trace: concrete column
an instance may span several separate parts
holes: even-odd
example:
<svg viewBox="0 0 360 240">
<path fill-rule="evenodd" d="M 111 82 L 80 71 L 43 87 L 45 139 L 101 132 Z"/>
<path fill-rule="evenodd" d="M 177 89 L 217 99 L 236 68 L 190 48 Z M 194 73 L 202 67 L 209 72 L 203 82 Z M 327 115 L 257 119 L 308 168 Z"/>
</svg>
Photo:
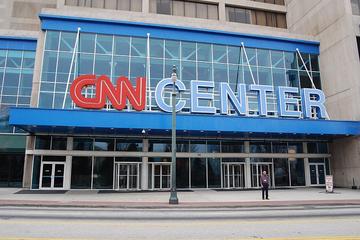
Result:
<svg viewBox="0 0 360 240">
<path fill-rule="evenodd" d="M 148 157 L 144 157 L 143 155 L 142 159 L 141 172 L 141 189 L 144 190 L 148 190 L 148 165 L 149 167 L 148 161 Z M 143 152 L 148 152 L 149 144 L 149 140 L 147 139 L 143 139 Z"/>
<path fill-rule="evenodd" d="M 25 157 L 24 162 L 23 179 L 22 184 L 23 188 L 31 188 L 32 171 L 33 161 L 33 155 L 30 155 L 26 154 L 26 150 L 29 149 L 34 149 L 35 140 L 35 136 L 29 136 L 25 138 L 27 139 L 26 140 Z"/>
<path fill-rule="evenodd" d="M 142 13 L 149 13 L 150 9 L 149 8 L 149 1 L 151 0 L 142 0 Z"/>
<path fill-rule="evenodd" d="M 249 158 L 245 158 L 245 187 L 247 188 L 251 188 L 251 173 L 250 158 L 248 157 Z M 245 141 L 244 143 L 244 147 L 245 153 L 250 153 L 250 145 L 249 141 Z"/>
<path fill-rule="evenodd" d="M 65 169 L 64 177 L 65 179 L 64 185 L 64 189 L 70 189 L 71 185 L 71 176 L 72 160 L 72 156 L 66 156 Z M 68 137 L 67 140 L 67 151 L 71 151 L 73 147 L 73 139 L 72 137 Z"/>
<path fill-rule="evenodd" d="M 218 7 L 219 15 L 219 21 L 225 22 L 226 20 L 226 15 L 225 2 L 224 0 L 220 0 L 219 3 Z"/>
<path fill-rule="evenodd" d="M 306 186 L 310 186 L 311 184 L 310 173 L 309 162 L 309 158 L 304 158 L 304 163 L 305 179 L 305 184 Z M 307 144 L 307 142 L 303 142 L 303 149 L 304 153 L 308 153 Z"/>
</svg>

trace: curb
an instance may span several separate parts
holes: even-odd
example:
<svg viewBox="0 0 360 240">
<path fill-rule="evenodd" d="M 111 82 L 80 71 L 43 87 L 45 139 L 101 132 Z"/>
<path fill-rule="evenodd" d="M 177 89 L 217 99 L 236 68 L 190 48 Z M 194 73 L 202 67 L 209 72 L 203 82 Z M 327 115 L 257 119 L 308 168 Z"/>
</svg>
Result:
<svg viewBox="0 0 360 240">
<path fill-rule="evenodd" d="M 238 208 L 247 208 L 251 207 L 255 208 L 266 207 L 290 207 L 323 206 L 331 206 L 360 205 L 360 199 L 351 199 L 347 200 L 314 200 L 292 201 L 265 201 L 267 202 L 259 201 L 235 202 L 181 202 L 177 205 L 171 205 L 166 202 L 108 202 L 86 201 L 46 201 L 24 200 L 0 200 L 0 207 L 58 207 L 91 208 L 108 208 L 131 209 L 194 209 Z"/>
</svg>

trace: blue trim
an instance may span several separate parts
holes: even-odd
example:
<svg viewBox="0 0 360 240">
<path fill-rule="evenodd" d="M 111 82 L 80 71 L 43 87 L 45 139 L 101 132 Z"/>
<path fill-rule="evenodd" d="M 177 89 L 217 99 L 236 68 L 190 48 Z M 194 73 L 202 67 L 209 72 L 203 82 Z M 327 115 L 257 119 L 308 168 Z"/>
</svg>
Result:
<svg viewBox="0 0 360 240">
<path fill-rule="evenodd" d="M 130 112 L 108 111 L 78 110 L 48 109 L 32 108 L 11 108 L 9 123 L 30 132 L 38 132 L 83 133 L 123 134 L 133 130 L 140 134 L 142 129 L 149 129 L 154 132 L 163 132 L 171 130 L 171 114 L 155 112 Z M 253 134 L 293 134 L 321 136 L 325 135 L 331 137 L 342 135 L 360 135 L 360 122 L 352 121 L 315 120 L 248 117 L 209 115 L 177 114 L 177 130 L 197 133 L 203 136 L 219 133 L 234 135 L 250 133 Z"/>
<path fill-rule="evenodd" d="M 21 50 L 36 51 L 37 39 L 33 38 L 20 37 L 10 36 L 0 36 L 0 49 L 13 50 Z"/>
<path fill-rule="evenodd" d="M 243 34 L 230 32 L 193 28 L 155 24 L 135 22 L 120 21 L 99 19 L 52 15 L 44 14 L 40 14 L 41 24 L 42 30 L 46 30 L 69 31 L 76 32 L 78 27 L 81 27 L 81 32 L 94 33 L 110 34 L 131 36 L 146 37 L 148 32 L 152 38 L 163 38 L 175 40 L 192 41 L 219 44 L 223 44 L 239 46 L 243 41 L 246 47 L 250 47 L 277 50 L 289 51 L 294 52 L 298 48 L 301 52 L 315 54 L 319 54 L 319 42 L 277 37 L 255 35 L 251 34 Z"/>
</svg>

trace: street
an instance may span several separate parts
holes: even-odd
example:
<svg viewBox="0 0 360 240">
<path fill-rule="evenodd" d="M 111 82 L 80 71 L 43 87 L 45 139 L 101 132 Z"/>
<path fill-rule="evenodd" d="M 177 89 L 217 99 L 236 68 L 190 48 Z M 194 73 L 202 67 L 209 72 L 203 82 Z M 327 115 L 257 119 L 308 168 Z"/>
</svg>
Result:
<svg viewBox="0 0 360 240">
<path fill-rule="evenodd" d="M 182 209 L 148 209 L 104 208 L 65 208 L 57 207 L 53 208 L 43 207 L 0 207 L 0 240 L 7 239 L 23 239 L 27 240 L 42 239 L 154 239 L 160 240 L 165 239 L 313 239 L 360 239 L 360 206 L 349 206 L 264 207 L 246 208 Z"/>
</svg>

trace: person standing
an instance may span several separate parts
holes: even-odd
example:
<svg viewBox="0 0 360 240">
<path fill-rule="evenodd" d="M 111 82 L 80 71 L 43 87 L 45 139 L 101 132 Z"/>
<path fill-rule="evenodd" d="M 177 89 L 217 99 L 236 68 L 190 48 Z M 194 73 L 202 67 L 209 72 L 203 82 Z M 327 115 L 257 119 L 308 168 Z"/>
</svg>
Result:
<svg viewBox="0 0 360 240">
<path fill-rule="evenodd" d="M 260 178 L 261 185 L 262 191 L 262 199 L 264 200 L 266 196 L 266 199 L 269 200 L 268 195 L 269 181 L 270 181 L 269 177 L 266 172 L 267 171 L 263 171 Z"/>
</svg>

